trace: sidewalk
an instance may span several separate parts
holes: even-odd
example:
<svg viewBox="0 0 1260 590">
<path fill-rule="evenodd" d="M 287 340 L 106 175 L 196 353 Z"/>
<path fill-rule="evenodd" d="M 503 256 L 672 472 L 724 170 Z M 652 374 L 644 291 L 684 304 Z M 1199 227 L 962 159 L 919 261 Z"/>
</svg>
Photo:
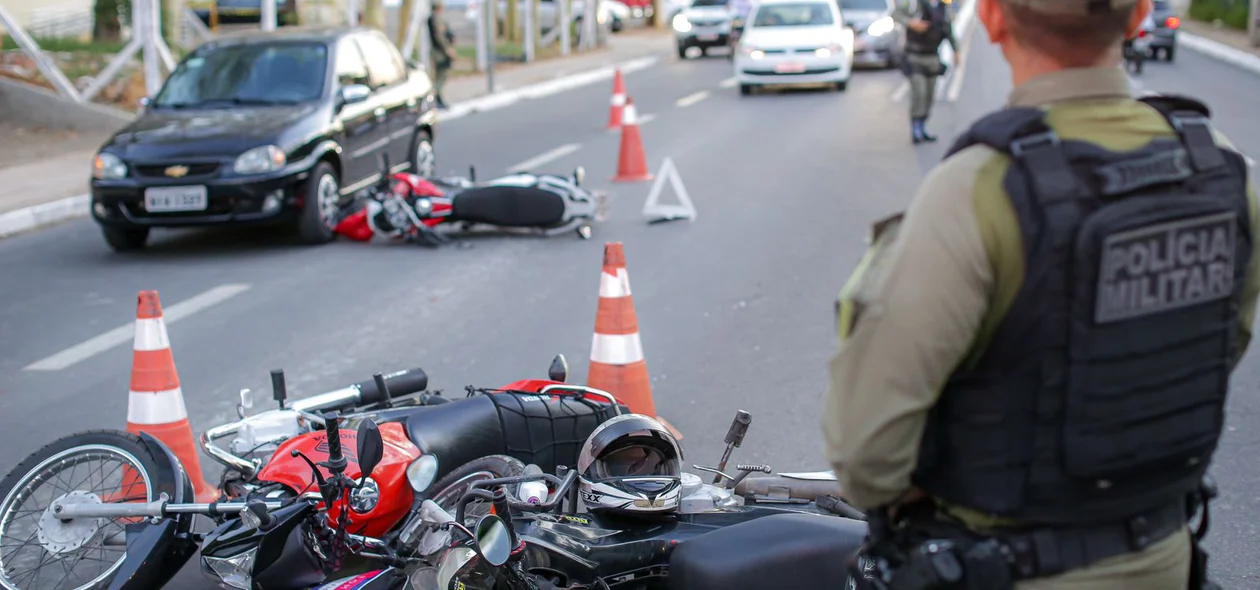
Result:
<svg viewBox="0 0 1260 590">
<path fill-rule="evenodd" d="M 1205 38 L 1256 56 L 1260 56 L 1260 47 L 1255 47 L 1250 44 L 1246 31 L 1242 31 L 1224 26 L 1217 27 L 1210 23 L 1192 20 L 1187 17 L 1181 21 L 1181 30 L 1185 33 Z"/>
<path fill-rule="evenodd" d="M 8 122 L 22 119 L 18 117 L 0 117 L 0 136 L 6 139 L 0 143 L 0 237 L 87 213 L 87 199 L 69 200 L 86 194 L 94 152 L 108 137 L 109 133 L 95 132 L 64 133 Z M 449 78 L 444 93 L 452 108 L 439 114 L 439 121 L 455 119 L 478 111 L 499 108 L 522 99 L 550 94 L 611 76 L 611 66 L 630 63 L 636 69 L 650 65 L 649 59 L 670 53 L 673 47 L 671 32 L 646 29 L 631 29 L 612 36 L 606 47 L 586 53 L 527 64 L 495 64 L 495 94 L 488 94 L 485 73 Z"/>
</svg>

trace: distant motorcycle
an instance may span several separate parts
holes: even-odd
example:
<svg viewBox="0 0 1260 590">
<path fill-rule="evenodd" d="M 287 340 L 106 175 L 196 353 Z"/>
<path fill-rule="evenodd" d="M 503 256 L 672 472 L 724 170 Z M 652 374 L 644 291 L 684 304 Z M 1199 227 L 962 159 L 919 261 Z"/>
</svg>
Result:
<svg viewBox="0 0 1260 590">
<path fill-rule="evenodd" d="M 1136 37 L 1124 40 L 1123 55 L 1126 69 L 1137 75 L 1142 74 L 1145 61 L 1152 58 L 1153 54 L 1151 46 L 1151 32 L 1154 23 L 1149 18 L 1143 24 Z"/>
<path fill-rule="evenodd" d="M 549 236 L 573 230 L 583 239 L 591 238 L 593 223 L 604 220 L 607 195 L 586 191 L 581 185 L 585 174 L 581 166 L 569 177 L 547 174 L 516 173 L 481 183 L 475 182 L 475 170 L 467 177 L 451 177 L 431 180 L 409 173 L 382 174 L 382 179 L 351 205 L 334 231 L 356 241 L 369 241 L 375 236 L 436 247 L 450 239 L 433 228 L 443 224 L 460 224 L 465 232 L 482 225 L 502 229 L 526 229 Z"/>
</svg>

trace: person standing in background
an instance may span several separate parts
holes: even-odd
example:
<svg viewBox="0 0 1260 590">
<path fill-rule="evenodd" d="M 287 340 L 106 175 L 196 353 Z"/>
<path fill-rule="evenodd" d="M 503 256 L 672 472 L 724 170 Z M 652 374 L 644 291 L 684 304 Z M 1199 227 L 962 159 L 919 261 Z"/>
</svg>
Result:
<svg viewBox="0 0 1260 590">
<path fill-rule="evenodd" d="M 936 141 L 936 137 L 927 132 L 925 125 L 935 98 L 936 81 L 945 71 L 945 65 L 940 59 L 938 51 L 942 42 L 948 41 L 954 52 L 954 64 L 960 63 L 959 46 L 953 33 L 949 5 L 939 0 L 898 0 L 892 18 L 907 28 L 903 58 L 902 70 L 909 78 L 911 102 L 910 111 L 913 143 Z"/>
<path fill-rule="evenodd" d="M 443 0 L 433 0 L 431 13 L 428 19 L 428 29 L 431 41 L 432 57 L 434 64 L 434 89 L 437 107 L 446 110 L 447 106 L 442 95 L 442 91 L 455 57 L 454 37 L 442 17 L 443 7 Z"/>
</svg>

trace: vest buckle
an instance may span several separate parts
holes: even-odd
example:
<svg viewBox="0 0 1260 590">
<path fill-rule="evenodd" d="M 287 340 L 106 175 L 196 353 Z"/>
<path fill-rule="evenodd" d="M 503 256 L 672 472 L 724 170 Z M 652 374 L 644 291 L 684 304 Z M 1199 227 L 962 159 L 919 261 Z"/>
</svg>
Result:
<svg viewBox="0 0 1260 590">
<path fill-rule="evenodd" d="M 1010 144 L 1010 153 L 1017 158 L 1022 158 L 1025 153 L 1033 150 L 1047 147 L 1052 148 L 1057 148 L 1060 144 L 1060 138 L 1052 131 L 1044 131 L 1015 139 Z"/>
<path fill-rule="evenodd" d="M 1151 544 L 1152 525 L 1146 515 L 1138 515 L 1127 520 L 1126 525 L 1129 535 L 1129 541 L 1132 548 L 1136 550 L 1143 550 Z"/>
</svg>

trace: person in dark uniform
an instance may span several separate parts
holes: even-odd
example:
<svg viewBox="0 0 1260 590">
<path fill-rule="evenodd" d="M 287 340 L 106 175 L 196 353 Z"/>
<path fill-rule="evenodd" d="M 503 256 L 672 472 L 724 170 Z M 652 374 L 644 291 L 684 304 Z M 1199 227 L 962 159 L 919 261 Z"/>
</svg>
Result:
<svg viewBox="0 0 1260 590">
<path fill-rule="evenodd" d="M 435 73 L 433 81 L 437 107 L 441 109 L 448 108 L 441 93 L 456 55 L 454 43 L 454 37 L 442 17 L 443 7 L 443 0 L 433 0 L 431 14 L 428 19 L 428 29 L 431 41 L 431 50 Z"/>
<path fill-rule="evenodd" d="M 944 73 L 945 67 L 939 56 L 939 47 L 947 40 L 954 52 L 954 64 L 960 63 L 959 45 L 953 33 L 949 5 L 939 0 L 898 0 L 892 18 L 907 28 L 903 57 L 902 70 L 908 76 L 910 87 L 910 110 L 912 137 L 915 144 L 925 141 L 936 141 L 936 137 L 927 132 L 925 126 L 935 99 L 935 90 L 938 77 Z"/>
<path fill-rule="evenodd" d="M 991 42 L 999 45 L 1011 69 L 1013 88 L 1005 108 L 975 122 L 928 175 L 906 212 L 875 224 L 870 248 L 837 300 L 839 347 L 830 362 L 830 384 L 822 419 L 830 460 L 846 500 L 869 513 L 871 536 L 861 554 L 894 589 L 956 586 L 916 586 L 905 581 L 967 573 L 967 590 L 1178 590 L 1208 588 L 1202 526 L 1192 536 L 1187 523 L 1214 495 L 1206 474 L 1221 436 L 1229 377 L 1251 342 L 1260 284 L 1256 231 L 1259 207 L 1247 160 L 1211 126 L 1207 107 L 1187 97 L 1147 96 L 1137 100 L 1120 65 L 1122 38 L 1135 35 L 1153 0 L 973 0 Z"/>
</svg>

